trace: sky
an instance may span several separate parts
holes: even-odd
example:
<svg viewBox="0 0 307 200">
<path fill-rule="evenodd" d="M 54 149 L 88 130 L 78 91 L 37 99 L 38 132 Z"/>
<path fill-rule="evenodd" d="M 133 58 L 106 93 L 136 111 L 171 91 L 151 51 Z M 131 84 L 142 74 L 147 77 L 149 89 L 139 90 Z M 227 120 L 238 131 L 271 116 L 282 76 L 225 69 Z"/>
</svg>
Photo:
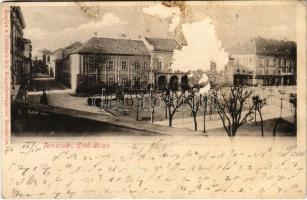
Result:
<svg viewBox="0 0 307 200">
<path fill-rule="evenodd" d="M 32 40 L 33 50 L 33 55 L 36 55 L 39 50 L 46 48 L 52 50 L 64 47 L 76 41 L 85 42 L 96 34 L 102 37 L 109 37 L 122 38 L 123 33 L 126 38 L 137 39 L 141 36 L 165 38 L 166 37 L 174 37 L 178 31 L 182 32 L 186 39 L 188 38 L 188 47 L 184 49 L 186 52 L 175 52 L 174 57 L 178 59 L 187 54 L 194 56 L 191 52 L 204 52 L 208 54 L 206 58 L 199 53 L 198 57 L 194 55 L 195 64 L 206 59 L 209 64 L 209 58 L 215 60 L 222 62 L 218 67 L 223 65 L 224 61 L 227 57 L 227 49 L 234 45 L 248 40 L 258 36 L 275 39 L 284 39 L 296 41 L 296 11 L 295 5 L 265 5 L 258 3 L 251 5 L 247 3 L 238 2 L 234 4 L 230 3 L 226 5 L 219 2 L 207 2 L 186 4 L 184 15 L 178 7 L 167 7 L 155 2 L 135 2 L 125 3 L 121 2 L 113 3 L 107 3 L 100 3 L 99 7 L 93 4 L 85 6 L 80 3 L 63 6 L 58 5 L 54 6 L 46 6 L 42 4 L 35 3 L 35 6 L 21 6 L 26 24 L 24 32 L 25 37 Z"/>
</svg>

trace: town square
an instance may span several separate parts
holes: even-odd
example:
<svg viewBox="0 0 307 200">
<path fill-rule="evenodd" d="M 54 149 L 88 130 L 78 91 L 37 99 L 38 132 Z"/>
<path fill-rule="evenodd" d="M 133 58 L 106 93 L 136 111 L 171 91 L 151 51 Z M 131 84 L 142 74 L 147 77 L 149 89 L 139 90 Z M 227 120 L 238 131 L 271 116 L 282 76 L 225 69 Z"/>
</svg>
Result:
<svg viewBox="0 0 307 200">
<path fill-rule="evenodd" d="M 297 81 L 296 42 L 278 37 L 274 39 L 258 35 L 250 38 L 242 43 L 237 43 L 226 49 L 222 47 L 217 38 L 212 36 L 212 47 L 195 43 L 185 31 L 190 24 L 176 25 L 167 37 L 152 37 L 148 29 L 145 36 L 137 35 L 136 39 L 130 37 L 124 32 L 115 37 L 106 37 L 103 32 L 93 31 L 85 41 L 68 42 L 67 46 L 58 45 L 57 49 L 37 48 L 31 39 L 23 36 L 26 29 L 27 19 L 22 12 L 23 8 L 11 6 L 12 28 L 11 47 L 17 53 L 12 54 L 11 77 L 12 118 L 12 131 L 18 135 L 40 132 L 49 135 L 57 135 L 77 120 L 81 120 L 79 129 L 86 132 L 87 122 L 96 124 L 90 129 L 98 134 L 112 134 L 117 129 L 128 129 L 125 133 L 134 135 L 133 130 L 145 135 L 150 134 L 174 135 L 178 134 L 223 135 L 234 137 L 238 131 L 238 135 L 269 136 L 296 136 L 296 87 Z M 207 27 L 209 34 L 214 34 L 214 28 L 209 17 L 202 21 L 193 23 L 195 27 L 200 26 Z M 208 48 L 211 57 L 202 55 L 208 52 L 191 52 L 198 48 Z M 151 7 L 145 7 L 141 10 L 143 15 L 152 15 Z M 187 17 L 179 15 L 168 19 L 179 17 L 183 22 Z M 64 117 L 64 124 L 60 123 L 57 117 Z M 166 3 L 162 8 L 169 9 Z M 58 127 L 51 126 L 58 122 Z M 107 130 L 110 125 L 113 130 Z M 191 55 L 197 53 L 201 55 Z"/>
<path fill-rule="evenodd" d="M 7 2 L 2 5 L 3 64 L 2 83 L 3 150 L 2 167 L 3 198 L 22 199 L 60 198 L 67 199 L 78 198 L 198 198 L 300 198 L 306 195 L 306 6 L 302 1 L 163 1 L 76 2 Z"/>
</svg>

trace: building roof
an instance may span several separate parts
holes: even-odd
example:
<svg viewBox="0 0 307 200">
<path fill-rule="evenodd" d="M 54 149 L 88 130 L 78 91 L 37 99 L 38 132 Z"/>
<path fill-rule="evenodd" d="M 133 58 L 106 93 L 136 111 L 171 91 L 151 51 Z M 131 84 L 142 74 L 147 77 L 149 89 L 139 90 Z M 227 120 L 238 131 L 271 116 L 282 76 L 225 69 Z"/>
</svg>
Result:
<svg viewBox="0 0 307 200">
<path fill-rule="evenodd" d="M 55 55 L 61 53 L 63 50 L 63 48 L 59 48 L 55 50 L 50 53 L 53 54 Z"/>
<path fill-rule="evenodd" d="M 82 44 L 81 42 L 75 42 L 67 46 L 62 49 L 63 57 L 64 58 L 65 58 L 72 54 L 79 48 L 83 45 Z"/>
<path fill-rule="evenodd" d="M 16 13 L 16 14 L 20 20 L 23 30 L 26 26 L 22 12 L 19 6 L 12 6 L 12 11 Z"/>
<path fill-rule="evenodd" d="M 26 38 L 22 38 L 25 43 L 31 43 L 31 40 Z"/>
<path fill-rule="evenodd" d="M 51 54 L 51 50 L 45 48 L 40 50 L 39 49 L 39 53 L 43 55 L 50 55 Z"/>
<path fill-rule="evenodd" d="M 153 46 L 153 50 L 156 51 L 167 51 L 172 52 L 176 49 L 180 49 L 181 47 L 176 40 L 172 39 L 168 39 L 154 38 L 150 38 L 146 37 L 145 40 L 147 40 L 149 44 Z"/>
<path fill-rule="evenodd" d="M 74 51 L 74 53 L 84 54 L 91 53 L 105 54 L 116 55 L 149 55 L 149 53 L 143 42 L 143 41 L 138 40 L 122 39 L 109 38 L 97 37 L 93 37 L 81 46 L 81 47 Z"/>
<path fill-rule="evenodd" d="M 257 37 L 241 45 L 240 44 L 234 47 L 229 49 L 230 54 L 261 54 L 280 55 L 296 55 L 296 43 L 292 41 L 275 40 L 258 37 Z"/>
<path fill-rule="evenodd" d="M 296 49 L 296 43 L 291 41 L 276 40 L 270 39 L 258 38 L 255 40 L 256 46 L 256 50 L 257 54 L 293 54 Z"/>
</svg>

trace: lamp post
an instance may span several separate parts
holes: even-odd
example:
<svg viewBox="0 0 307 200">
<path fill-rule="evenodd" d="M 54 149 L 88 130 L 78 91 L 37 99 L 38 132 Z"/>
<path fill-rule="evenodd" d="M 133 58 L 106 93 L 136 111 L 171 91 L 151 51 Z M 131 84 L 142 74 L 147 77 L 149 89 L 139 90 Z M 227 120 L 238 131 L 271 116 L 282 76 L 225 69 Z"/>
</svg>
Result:
<svg viewBox="0 0 307 200">
<path fill-rule="evenodd" d="M 151 119 L 151 123 L 153 123 L 153 117 L 154 109 L 153 94 L 153 89 L 151 86 L 150 91 L 150 97 L 149 95 L 150 101 L 150 105 Z"/>
<path fill-rule="evenodd" d="M 283 103 L 285 92 L 284 90 L 279 90 L 280 95 L 281 93 L 280 102 L 280 119 L 282 119 L 282 115 Z"/>
<path fill-rule="evenodd" d="M 204 97 L 204 128 L 203 132 L 206 133 L 206 117 L 207 103 L 208 98 L 206 94 Z"/>
</svg>

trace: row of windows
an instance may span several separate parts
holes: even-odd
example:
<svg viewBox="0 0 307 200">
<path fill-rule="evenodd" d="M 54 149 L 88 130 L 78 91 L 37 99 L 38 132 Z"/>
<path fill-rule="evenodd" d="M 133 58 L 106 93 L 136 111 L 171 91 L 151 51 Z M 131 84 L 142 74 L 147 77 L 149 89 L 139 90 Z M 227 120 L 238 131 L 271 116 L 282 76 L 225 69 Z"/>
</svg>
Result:
<svg viewBox="0 0 307 200">
<path fill-rule="evenodd" d="M 250 57 L 241 57 L 239 58 L 235 58 L 234 63 L 236 65 L 249 65 L 247 64 L 252 63 L 252 58 Z"/>
<path fill-rule="evenodd" d="M 258 59 L 259 67 L 270 66 L 283 66 L 281 67 L 288 66 L 294 66 L 295 64 L 296 63 L 292 60 L 285 58 L 266 57 L 265 57 L 261 57 Z M 250 63 L 252 63 L 252 58 L 250 57 L 246 57 L 247 56 L 243 57 L 239 57 L 234 59 L 234 64 L 237 65 L 246 65 L 246 66 Z"/>
<path fill-rule="evenodd" d="M 289 67 L 291 68 L 284 68 L 277 70 L 261 70 L 260 73 L 263 73 L 265 75 L 281 75 L 281 73 L 284 73 L 289 74 L 287 73 L 293 74 L 294 71 L 293 68 Z"/>
<path fill-rule="evenodd" d="M 114 85 L 115 83 L 115 76 L 109 76 L 107 79 L 108 86 L 109 85 Z M 126 85 L 129 81 L 127 76 L 123 76 L 122 78 L 121 76 L 120 82 L 122 85 Z M 145 80 L 143 80 L 139 77 L 134 77 L 134 81 L 138 81 L 142 84 L 146 84 L 148 82 Z"/>
<path fill-rule="evenodd" d="M 121 70 L 126 70 L 128 69 L 128 65 L 126 60 L 122 60 L 120 63 Z M 114 61 L 113 60 L 109 60 L 107 65 L 107 69 L 110 70 L 115 70 L 114 63 Z M 134 64 L 134 69 L 136 70 L 140 70 L 141 68 L 141 63 L 139 61 L 135 61 Z M 148 68 L 147 63 L 148 62 L 144 61 L 142 67 L 143 70 L 146 70 Z"/>
<path fill-rule="evenodd" d="M 267 58 L 261 57 L 263 58 L 259 58 L 259 67 L 270 66 L 277 66 L 275 65 L 283 67 L 286 66 L 292 66 L 294 65 L 294 61 L 293 61 L 289 59 L 284 58 L 280 58 L 280 59 L 272 57 Z"/>
<path fill-rule="evenodd" d="M 276 74 L 278 71 L 278 74 L 281 74 L 281 72 L 286 73 L 293 73 L 293 71 L 294 71 L 292 67 L 287 68 L 287 67 L 283 68 L 278 70 L 279 71 L 274 70 L 273 74 Z M 259 70 L 262 71 L 265 73 L 263 74 L 269 74 L 269 70 Z M 242 71 L 240 69 L 236 69 L 236 72 L 239 73 Z M 242 72 L 243 73 L 247 72 L 247 71 L 243 69 Z M 251 72 L 249 71 L 249 73 L 253 73 Z"/>
<path fill-rule="evenodd" d="M 96 73 L 96 72 L 100 73 L 103 65 L 101 64 L 97 65 L 99 66 L 98 68 L 93 59 L 86 57 L 84 57 L 83 62 L 83 67 L 84 65 L 83 72 L 84 73 Z M 142 64 L 138 61 L 136 61 L 132 64 L 134 64 L 134 69 L 137 70 L 141 70 L 139 69 L 146 70 L 148 69 L 148 64 L 145 60 Z M 105 65 L 107 70 L 112 71 L 116 70 L 115 69 L 115 67 L 114 60 L 108 60 L 108 61 Z M 120 69 L 123 70 L 128 70 L 128 64 L 127 60 L 121 60 L 120 63 Z M 161 71 L 162 69 L 162 61 L 158 61 L 157 65 L 158 69 L 157 70 Z"/>
</svg>

